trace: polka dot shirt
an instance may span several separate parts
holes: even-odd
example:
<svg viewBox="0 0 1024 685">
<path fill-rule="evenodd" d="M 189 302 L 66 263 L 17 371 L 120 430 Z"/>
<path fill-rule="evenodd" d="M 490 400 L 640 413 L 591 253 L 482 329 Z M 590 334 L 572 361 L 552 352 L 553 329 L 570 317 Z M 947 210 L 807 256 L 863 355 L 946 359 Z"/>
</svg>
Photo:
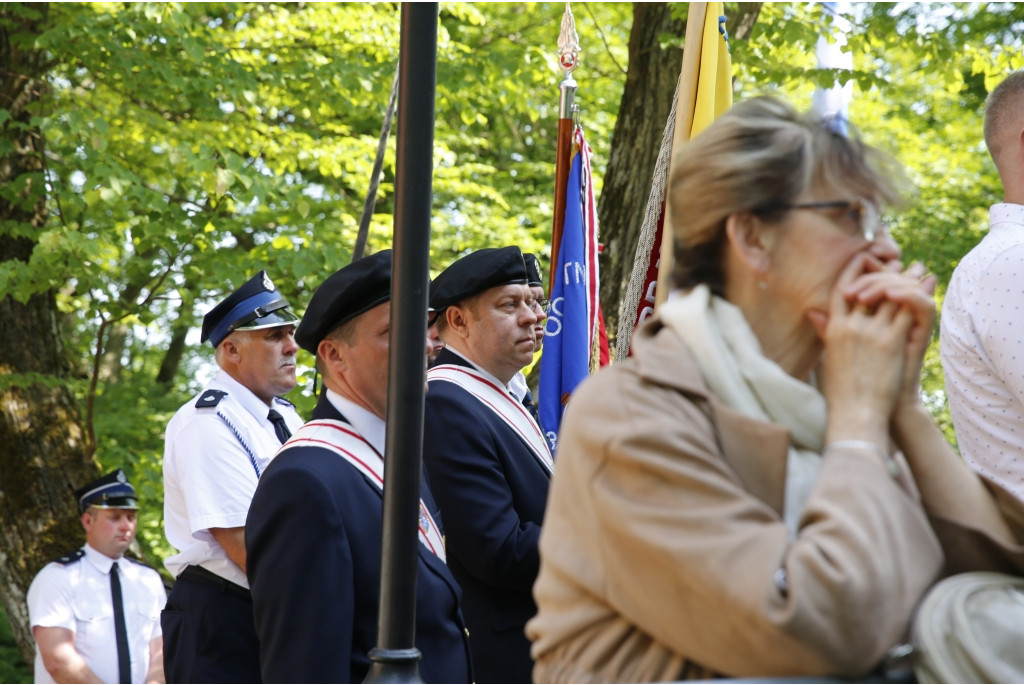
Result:
<svg viewBox="0 0 1024 685">
<path fill-rule="evenodd" d="M 981 242 L 962 259 L 953 274 L 943 305 L 940 332 L 940 347 L 949 404 L 961 453 L 967 463 L 979 473 L 995 481 L 1024 501 L 1024 204 L 994 204 L 990 210 L 990 231 Z"/>
</svg>

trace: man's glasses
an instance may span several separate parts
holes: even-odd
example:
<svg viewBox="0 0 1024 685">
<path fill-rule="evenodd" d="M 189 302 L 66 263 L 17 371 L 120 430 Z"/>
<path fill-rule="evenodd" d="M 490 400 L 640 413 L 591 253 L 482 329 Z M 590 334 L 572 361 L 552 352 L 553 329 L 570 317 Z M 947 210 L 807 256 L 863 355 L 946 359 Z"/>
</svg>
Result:
<svg viewBox="0 0 1024 685">
<path fill-rule="evenodd" d="M 830 210 L 841 211 L 845 217 L 854 225 L 869 242 L 873 241 L 880 224 L 880 214 L 876 205 L 872 202 L 861 199 L 849 201 L 827 201 L 776 205 L 779 209 L 792 210 L 798 209 L 815 210 Z"/>
</svg>

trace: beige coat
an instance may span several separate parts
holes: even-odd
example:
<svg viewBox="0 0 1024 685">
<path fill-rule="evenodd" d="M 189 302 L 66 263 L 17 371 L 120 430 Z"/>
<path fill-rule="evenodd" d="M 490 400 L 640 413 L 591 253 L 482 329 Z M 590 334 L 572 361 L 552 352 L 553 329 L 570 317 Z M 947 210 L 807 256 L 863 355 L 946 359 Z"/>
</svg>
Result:
<svg viewBox="0 0 1024 685">
<path fill-rule="evenodd" d="M 782 518 L 788 429 L 739 415 L 711 396 L 682 340 L 655 319 L 635 334 L 633 358 L 593 376 L 575 393 L 564 420 L 541 543 L 541 571 L 533 590 L 540 612 L 527 626 L 535 660 L 534 682 L 644 682 L 724 675 L 736 677 L 822 675 L 854 676 L 868 672 L 903 637 L 920 596 L 943 574 L 970 569 L 1010 570 L 1024 568 L 1024 550 L 1012 539 L 994 539 L 982 530 L 996 527 L 951 499 L 923 502 L 905 472 L 901 482 L 891 477 L 881 459 L 866 453 L 836 452 L 824 457 L 820 475 L 806 505 L 798 539 L 791 540 Z M 946 493 L 956 493 L 963 471 L 932 475 L 949 481 Z"/>
</svg>

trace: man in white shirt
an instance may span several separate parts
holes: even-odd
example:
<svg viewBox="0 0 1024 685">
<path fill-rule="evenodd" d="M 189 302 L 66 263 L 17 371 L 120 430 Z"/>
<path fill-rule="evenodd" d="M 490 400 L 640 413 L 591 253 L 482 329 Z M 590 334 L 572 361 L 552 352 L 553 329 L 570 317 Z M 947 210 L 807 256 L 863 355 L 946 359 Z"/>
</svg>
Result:
<svg viewBox="0 0 1024 685">
<path fill-rule="evenodd" d="M 1005 201 L 990 207 L 990 230 L 983 240 L 961 260 L 954 272 L 943 305 L 940 329 L 941 356 L 950 408 L 961 453 L 967 463 L 981 475 L 1024 500 L 1024 69 L 1010 75 L 990 93 L 986 105 L 984 132 L 986 144 L 998 170 L 1004 189 Z"/>
<path fill-rule="evenodd" d="M 284 441 L 303 423 L 291 404 L 280 397 L 296 386 L 295 356 L 298 348 L 294 336 L 297 319 L 264 270 L 209 311 L 203 320 L 202 341 L 211 340 L 220 372 L 199 394 L 179 409 L 166 428 L 164 460 L 165 522 L 166 538 L 179 551 L 164 562 L 176 579 L 161 619 L 165 640 L 165 664 L 168 681 L 216 683 L 260 682 L 259 647 L 252 616 L 252 602 L 246 575 L 245 520 L 258 479 Z"/>
<path fill-rule="evenodd" d="M 45 566 L 33 580 L 27 598 L 31 625 L 37 648 L 34 667 L 36 683 L 164 683 L 160 612 L 167 598 L 160 575 L 148 566 L 123 556 L 136 534 L 137 495 L 122 470 L 118 469 L 76 491 L 86 536 L 86 546 Z"/>
</svg>

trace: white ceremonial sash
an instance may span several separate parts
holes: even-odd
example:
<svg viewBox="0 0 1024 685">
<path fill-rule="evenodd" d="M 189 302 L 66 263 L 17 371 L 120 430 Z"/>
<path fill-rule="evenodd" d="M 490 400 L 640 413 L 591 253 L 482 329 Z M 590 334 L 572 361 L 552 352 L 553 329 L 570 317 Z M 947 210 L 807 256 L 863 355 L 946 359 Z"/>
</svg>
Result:
<svg viewBox="0 0 1024 685">
<path fill-rule="evenodd" d="M 290 448 L 309 446 L 330 450 L 344 459 L 370 479 L 382 494 L 384 481 L 384 458 L 349 424 L 338 420 L 324 419 L 309 421 L 293 435 L 280 450 L 279 454 Z M 442 560 L 446 562 L 444 543 L 438 527 L 421 499 L 419 503 L 419 540 L 432 552 Z"/>
<path fill-rule="evenodd" d="M 459 386 L 477 398 L 513 429 L 532 451 L 536 459 L 549 474 L 553 472 L 553 460 L 548 444 L 540 428 L 527 409 L 506 390 L 496 385 L 474 369 L 456 365 L 444 364 L 427 369 L 427 381 L 446 381 Z"/>
</svg>

